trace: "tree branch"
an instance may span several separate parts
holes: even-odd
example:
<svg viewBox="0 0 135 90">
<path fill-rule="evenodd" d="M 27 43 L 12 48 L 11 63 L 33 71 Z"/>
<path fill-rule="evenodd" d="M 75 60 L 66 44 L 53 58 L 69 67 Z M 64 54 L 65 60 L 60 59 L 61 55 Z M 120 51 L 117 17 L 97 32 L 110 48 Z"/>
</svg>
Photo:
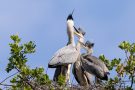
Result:
<svg viewBox="0 0 135 90">
<path fill-rule="evenodd" d="M 15 73 L 9 76 L 2 81 L 0 83 L 1 84 L 11 77 L 17 74 L 18 72 Z"/>
<path fill-rule="evenodd" d="M 126 63 L 128 59 L 129 61 L 128 53 L 129 52 L 125 51 L 126 57 L 127 58 Z"/>
<path fill-rule="evenodd" d="M 5 86 L 14 86 L 14 85 L 2 84 L 0 82 L 0 85 Z"/>
</svg>

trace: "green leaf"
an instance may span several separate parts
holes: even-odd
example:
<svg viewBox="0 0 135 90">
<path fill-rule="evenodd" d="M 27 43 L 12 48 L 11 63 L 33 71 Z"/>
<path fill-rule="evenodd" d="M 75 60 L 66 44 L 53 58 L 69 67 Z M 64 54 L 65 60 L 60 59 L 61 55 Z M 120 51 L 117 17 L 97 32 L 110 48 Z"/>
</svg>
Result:
<svg viewBox="0 0 135 90">
<path fill-rule="evenodd" d="M 120 43 L 119 48 L 121 48 L 123 50 L 129 51 L 131 46 L 129 42 L 125 41 L 122 41 L 124 42 Z"/>
<path fill-rule="evenodd" d="M 13 35 L 10 37 L 15 43 L 19 43 L 21 40 L 18 35 Z"/>
<path fill-rule="evenodd" d="M 34 53 L 35 51 L 35 49 L 36 45 L 31 41 L 25 44 L 24 45 L 24 53 Z"/>
<path fill-rule="evenodd" d="M 66 77 L 61 74 L 58 76 L 58 79 L 57 83 L 61 86 L 65 85 L 66 83 L 65 84 Z"/>
</svg>

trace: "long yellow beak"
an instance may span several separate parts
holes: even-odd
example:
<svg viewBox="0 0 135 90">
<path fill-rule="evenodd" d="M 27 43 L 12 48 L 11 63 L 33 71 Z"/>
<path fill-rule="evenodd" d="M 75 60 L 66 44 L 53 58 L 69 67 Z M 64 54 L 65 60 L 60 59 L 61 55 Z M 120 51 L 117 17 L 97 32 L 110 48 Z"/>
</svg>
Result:
<svg viewBox="0 0 135 90">
<path fill-rule="evenodd" d="M 75 31 L 74 30 L 74 34 L 81 38 L 85 38 L 81 35 L 83 34 L 78 33 Z"/>
<path fill-rule="evenodd" d="M 74 29 L 74 34 L 78 36 L 79 37 L 84 38 L 82 34 L 74 27 L 75 31 Z"/>
</svg>

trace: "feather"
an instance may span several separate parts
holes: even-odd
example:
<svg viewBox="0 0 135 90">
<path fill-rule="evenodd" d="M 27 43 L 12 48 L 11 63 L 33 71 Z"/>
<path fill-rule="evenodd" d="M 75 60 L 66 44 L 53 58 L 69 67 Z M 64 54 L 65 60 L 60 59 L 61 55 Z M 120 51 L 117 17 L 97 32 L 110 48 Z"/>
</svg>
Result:
<svg viewBox="0 0 135 90">
<path fill-rule="evenodd" d="M 77 58 L 79 55 L 80 54 L 74 46 L 70 45 L 66 46 L 58 50 L 54 55 L 50 61 L 48 65 L 49 68 L 53 68 L 57 67 L 61 65 L 71 64 L 75 62 L 77 59 Z"/>
</svg>

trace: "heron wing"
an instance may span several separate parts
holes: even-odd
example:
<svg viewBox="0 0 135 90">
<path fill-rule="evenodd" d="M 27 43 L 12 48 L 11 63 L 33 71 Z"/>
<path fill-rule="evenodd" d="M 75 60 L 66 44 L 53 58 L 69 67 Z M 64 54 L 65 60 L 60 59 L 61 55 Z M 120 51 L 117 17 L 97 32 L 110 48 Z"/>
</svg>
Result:
<svg viewBox="0 0 135 90">
<path fill-rule="evenodd" d="M 74 46 L 70 45 L 66 46 L 58 50 L 51 59 L 48 65 L 50 68 L 54 68 L 61 65 L 71 64 L 75 62 L 76 61 L 79 54 L 80 54 L 76 49 Z"/>
<path fill-rule="evenodd" d="M 86 59 L 83 59 L 82 61 L 82 65 L 83 69 L 89 73 L 94 75 L 99 78 L 105 77 L 104 76 L 104 72 L 102 68 L 94 63 Z"/>
<path fill-rule="evenodd" d="M 76 80 L 81 86 L 85 86 L 89 84 L 89 82 L 87 78 L 88 78 L 85 74 L 83 69 L 82 68 L 80 57 L 79 57 L 77 61 L 73 64 L 72 72 Z"/>
<path fill-rule="evenodd" d="M 87 57 L 83 57 L 86 59 L 96 65 L 97 65 L 102 68 L 104 72 L 109 72 L 108 68 L 106 67 L 105 63 L 98 58 L 94 56 L 90 55 L 85 56 Z"/>
</svg>

